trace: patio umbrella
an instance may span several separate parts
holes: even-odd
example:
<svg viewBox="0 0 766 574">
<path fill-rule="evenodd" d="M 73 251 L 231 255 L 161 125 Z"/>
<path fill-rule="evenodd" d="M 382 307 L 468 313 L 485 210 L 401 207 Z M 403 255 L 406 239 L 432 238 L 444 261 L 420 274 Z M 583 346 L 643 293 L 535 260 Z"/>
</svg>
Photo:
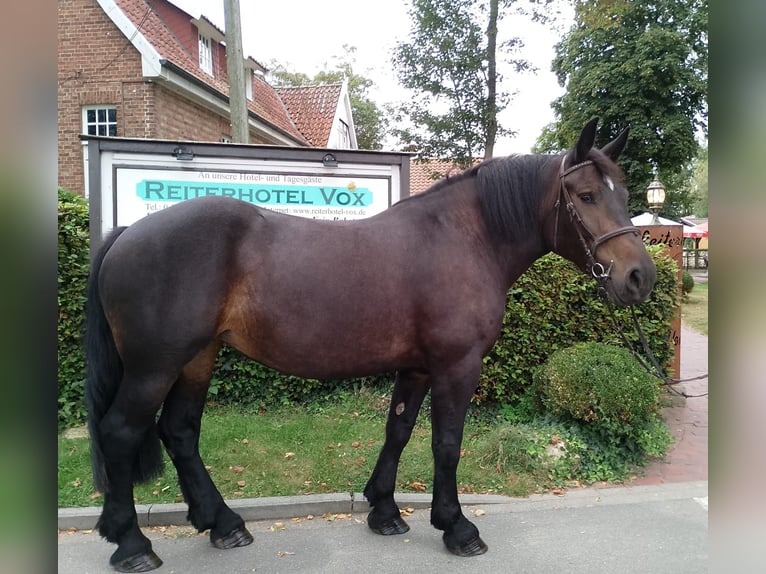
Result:
<svg viewBox="0 0 766 574">
<path fill-rule="evenodd" d="M 704 222 L 700 224 L 693 226 L 688 226 L 684 225 L 683 234 L 683 238 L 701 238 L 708 237 L 708 222 Z"/>
<path fill-rule="evenodd" d="M 654 216 L 651 212 L 645 212 L 631 218 L 632 224 L 638 226 L 647 226 L 653 224 Z M 658 218 L 660 225 L 682 225 L 677 222 L 663 217 Z"/>
</svg>

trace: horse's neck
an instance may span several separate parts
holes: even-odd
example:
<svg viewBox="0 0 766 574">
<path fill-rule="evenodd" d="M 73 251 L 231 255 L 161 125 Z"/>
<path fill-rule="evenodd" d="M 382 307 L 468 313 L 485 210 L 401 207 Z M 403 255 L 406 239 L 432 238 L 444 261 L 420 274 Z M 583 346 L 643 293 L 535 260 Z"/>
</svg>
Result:
<svg viewBox="0 0 766 574">
<path fill-rule="evenodd" d="M 509 289 L 522 274 L 533 265 L 536 260 L 547 253 L 541 242 L 534 240 L 530 240 L 525 242 L 517 242 L 513 244 L 505 245 L 496 249 L 496 256 L 498 261 L 498 265 L 502 270 L 505 289 Z"/>
<path fill-rule="evenodd" d="M 506 291 L 535 261 L 547 252 L 541 236 L 532 236 L 520 241 L 509 243 L 494 241 L 490 238 L 482 217 L 476 192 L 467 186 L 456 185 L 435 191 L 432 196 L 421 198 L 430 201 L 424 211 L 440 221 L 443 226 L 460 235 L 460 241 L 474 252 L 474 256 L 482 257 L 493 263 L 497 270 L 498 284 Z"/>
</svg>

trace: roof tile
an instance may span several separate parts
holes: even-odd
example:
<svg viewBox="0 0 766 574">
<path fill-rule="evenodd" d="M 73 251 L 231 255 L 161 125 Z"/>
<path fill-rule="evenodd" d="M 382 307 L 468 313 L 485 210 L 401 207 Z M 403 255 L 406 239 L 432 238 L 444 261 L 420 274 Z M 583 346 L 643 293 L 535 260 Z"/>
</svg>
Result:
<svg viewBox="0 0 766 574">
<path fill-rule="evenodd" d="M 328 142 L 342 89 L 342 83 L 336 84 L 324 84 L 316 86 L 282 87 L 276 88 L 277 93 L 285 104 L 290 115 L 301 132 L 312 145 L 318 147 L 326 147 Z"/>
</svg>

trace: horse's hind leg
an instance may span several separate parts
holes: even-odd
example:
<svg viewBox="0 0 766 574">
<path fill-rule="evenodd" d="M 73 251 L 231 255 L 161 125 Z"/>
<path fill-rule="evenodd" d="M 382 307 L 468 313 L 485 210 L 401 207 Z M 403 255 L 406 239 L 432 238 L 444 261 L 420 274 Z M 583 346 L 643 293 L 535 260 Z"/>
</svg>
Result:
<svg viewBox="0 0 766 574">
<path fill-rule="evenodd" d="M 456 473 L 460 455 L 464 423 L 469 403 L 478 383 L 481 363 L 472 361 L 455 367 L 444 374 L 434 378 L 432 392 L 432 447 L 434 458 L 434 489 L 431 519 L 432 526 L 444 531 L 443 540 L 448 550 L 457 555 L 464 556 L 472 556 L 481 554 L 487 551 L 487 546 L 480 538 L 478 529 L 463 515 L 458 498 Z"/>
<path fill-rule="evenodd" d="M 399 510 L 394 500 L 395 483 L 400 456 L 410 437 L 420 408 L 429 388 L 428 377 L 425 373 L 408 372 L 397 374 L 396 380 L 386 426 L 386 439 L 373 472 L 364 490 L 364 494 L 372 507 L 372 511 L 368 514 L 367 525 L 375 532 L 386 535 L 399 534 L 409 531 L 409 527 L 401 517 Z"/>
<path fill-rule="evenodd" d="M 160 436 L 176 468 L 181 489 L 189 508 L 188 520 L 201 532 L 210 528 L 210 541 L 218 548 L 231 548 L 250 544 L 254 539 L 247 530 L 241 517 L 227 506 L 205 468 L 199 453 L 199 439 L 202 413 L 219 344 L 215 342 L 196 355 L 194 359 L 186 365 L 165 401 L 159 423 Z"/>
<path fill-rule="evenodd" d="M 173 377 L 151 376 L 136 376 L 126 373 L 123 377 L 119 390 L 111 406 L 98 425 L 98 430 L 108 484 L 104 497 L 103 509 L 98 524 L 99 533 L 109 541 L 119 545 L 109 560 L 115 569 L 122 572 L 144 572 L 158 567 L 163 563 L 152 550 L 151 542 L 143 534 L 138 525 L 133 496 L 133 484 L 150 478 L 161 470 L 161 452 L 156 433 L 155 417 Z"/>
</svg>

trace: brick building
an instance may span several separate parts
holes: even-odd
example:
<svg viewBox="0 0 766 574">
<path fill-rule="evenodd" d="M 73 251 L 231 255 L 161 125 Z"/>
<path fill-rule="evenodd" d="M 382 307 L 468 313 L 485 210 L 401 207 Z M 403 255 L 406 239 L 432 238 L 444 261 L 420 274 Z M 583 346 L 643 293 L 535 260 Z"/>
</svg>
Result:
<svg viewBox="0 0 766 574">
<path fill-rule="evenodd" d="M 86 134 L 169 140 L 228 142 L 231 136 L 224 32 L 203 16 L 192 16 L 166 0 L 58 0 L 58 185 L 81 194 L 85 191 L 83 145 L 79 135 Z M 250 143 L 298 147 L 357 148 L 347 83 L 296 88 L 274 88 L 265 80 L 266 68 L 249 56 L 243 63 L 245 67 Z"/>
</svg>

